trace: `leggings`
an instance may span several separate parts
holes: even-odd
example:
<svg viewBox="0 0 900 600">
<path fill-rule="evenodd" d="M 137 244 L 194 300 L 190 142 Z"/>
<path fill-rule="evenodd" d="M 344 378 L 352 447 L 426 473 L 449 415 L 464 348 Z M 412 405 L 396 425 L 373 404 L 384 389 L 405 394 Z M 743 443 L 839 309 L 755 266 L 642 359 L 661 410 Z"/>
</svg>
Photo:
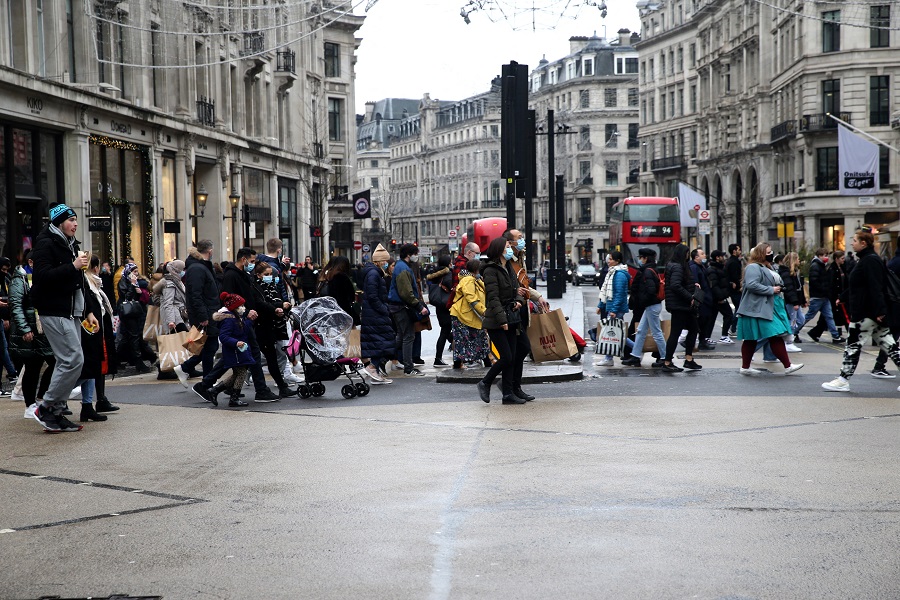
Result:
<svg viewBox="0 0 900 600">
<path fill-rule="evenodd" d="M 671 316 L 671 329 L 669 337 L 667 340 L 665 352 L 665 361 L 671 363 L 674 357 L 679 335 L 682 330 L 687 330 L 687 334 L 684 345 L 686 349 L 686 356 L 691 356 L 694 348 L 699 330 L 698 319 L 694 310 L 673 312 Z"/>
<path fill-rule="evenodd" d="M 791 364 L 782 336 L 774 336 L 767 339 L 773 353 L 783 365 L 787 369 Z M 756 350 L 757 346 L 757 341 L 753 340 L 744 340 L 741 347 L 742 361 L 742 368 L 750 368 L 752 357 Z"/>
<path fill-rule="evenodd" d="M 511 327 L 507 330 L 499 329 L 487 329 L 488 334 L 499 354 L 499 358 L 490 368 L 482 380 L 489 387 L 499 373 L 502 377 L 502 394 L 507 396 L 513 393 L 516 365 L 519 365 L 519 382 L 521 378 L 522 361 L 518 361 L 518 350 L 518 327 Z"/>
<path fill-rule="evenodd" d="M 277 360 L 277 354 L 278 350 L 274 347 L 274 342 L 264 342 L 260 341 L 259 344 L 262 355 L 265 356 L 269 372 L 279 389 L 283 389 L 286 385 L 282 372 L 279 368 Z"/>
<path fill-rule="evenodd" d="M 37 398 L 42 398 L 49 386 L 55 364 L 55 358 L 51 356 L 47 357 L 35 357 L 24 360 L 25 372 L 23 376 L 22 391 L 25 401 L 26 407 L 34 404 Z M 48 365 L 41 376 L 41 368 L 45 363 Z"/>
</svg>

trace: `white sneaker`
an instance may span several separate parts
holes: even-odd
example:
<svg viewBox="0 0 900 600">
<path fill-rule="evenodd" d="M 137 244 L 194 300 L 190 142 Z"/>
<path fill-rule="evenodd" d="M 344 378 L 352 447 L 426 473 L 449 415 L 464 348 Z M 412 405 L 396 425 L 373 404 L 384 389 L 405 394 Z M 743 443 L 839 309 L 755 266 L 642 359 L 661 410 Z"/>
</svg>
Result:
<svg viewBox="0 0 900 600">
<path fill-rule="evenodd" d="M 829 382 L 823 383 L 821 387 L 826 391 L 845 392 L 849 392 L 850 390 L 849 381 L 848 381 L 842 377 L 838 377 L 833 380 Z"/>
<path fill-rule="evenodd" d="M 869 374 L 873 377 L 883 379 L 893 379 L 897 376 L 893 374 L 884 369 L 873 369 L 873 371 Z M 16 399 L 14 392 L 13 399 Z"/>
<path fill-rule="evenodd" d="M 188 388 L 190 387 L 188 383 L 188 374 L 183 371 L 181 365 L 176 365 L 173 370 L 177 376 L 179 381 L 183 387 Z"/>
<path fill-rule="evenodd" d="M 285 382 L 295 384 L 300 384 L 305 382 L 304 378 L 297 375 L 294 372 L 287 364 L 282 372 L 282 376 Z"/>
<path fill-rule="evenodd" d="M 792 343 L 790 344 L 786 344 L 785 347 L 787 352 L 792 353 L 797 353 L 802 352 L 801 348 Z"/>
<path fill-rule="evenodd" d="M 596 366 L 600 366 L 607 367 L 614 366 L 614 362 L 613 358 L 609 358 L 605 357 L 595 364 Z"/>
<path fill-rule="evenodd" d="M 37 407 L 37 403 L 36 402 L 25 408 L 24 417 L 26 419 L 30 419 L 34 418 L 34 413 Z"/>
<path fill-rule="evenodd" d="M 373 383 L 381 383 L 385 381 L 385 380 L 374 366 L 370 364 L 361 370 L 361 373 L 367 376 L 371 379 Z"/>
<path fill-rule="evenodd" d="M 764 358 L 763 363 L 771 364 L 781 362 L 777 359 L 765 359 Z"/>
<path fill-rule="evenodd" d="M 785 370 L 785 375 L 789 375 L 803 368 L 805 364 L 801 363 L 793 363 L 786 369 Z"/>
<path fill-rule="evenodd" d="M 298 362 L 291 367 L 290 367 L 294 374 L 298 374 L 299 375 L 303 373 L 303 368 L 302 364 L 298 359 Z"/>
<path fill-rule="evenodd" d="M 718 341 L 718 343 L 727 344 L 734 344 L 734 342 L 730 337 L 726 335 L 727 336 L 722 336 Z"/>
<path fill-rule="evenodd" d="M 759 375 L 763 372 L 761 370 L 753 368 L 745 368 L 741 367 L 739 371 L 741 375 L 745 375 L 750 376 L 755 375 Z"/>
<path fill-rule="evenodd" d="M 80 386 L 75 388 L 71 391 L 69 396 L 69 400 L 80 400 L 81 398 L 81 390 Z"/>
</svg>

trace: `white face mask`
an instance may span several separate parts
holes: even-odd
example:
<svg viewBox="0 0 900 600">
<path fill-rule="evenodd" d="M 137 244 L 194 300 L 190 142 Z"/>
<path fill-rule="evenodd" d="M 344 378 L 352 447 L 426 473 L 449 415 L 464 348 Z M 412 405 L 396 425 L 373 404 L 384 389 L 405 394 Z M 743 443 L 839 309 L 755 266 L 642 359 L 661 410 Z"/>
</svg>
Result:
<svg viewBox="0 0 900 600">
<path fill-rule="evenodd" d="M 411 255 L 409 259 L 411 261 L 409 262 L 417 263 L 419 260 L 419 256 L 417 255 Z"/>
<path fill-rule="evenodd" d="M 238 307 L 235 311 L 238 315 L 242 316 L 244 315 L 246 311 L 246 307 L 242 305 L 243 306 Z"/>
</svg>

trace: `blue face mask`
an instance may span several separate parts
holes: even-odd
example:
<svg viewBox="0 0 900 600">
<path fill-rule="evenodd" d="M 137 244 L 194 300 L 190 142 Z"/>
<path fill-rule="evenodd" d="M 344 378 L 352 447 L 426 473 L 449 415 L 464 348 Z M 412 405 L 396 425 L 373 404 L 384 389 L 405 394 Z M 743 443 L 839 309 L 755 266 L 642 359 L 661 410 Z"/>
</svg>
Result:
<svg viewBox="0 0 900 600">
<path fill-rule="evenodd" d="M 179 276 L 181 278 L 182 278 L 186 275 L 186 271 L 182 271 Z"/>
<path fill-rule="evenodd" d="M 517 248 L 520 252 L 521 251 L 525 249 L 526 245 L 524 238 L 521 238 L 517 240 Z"/>
<path fill-rule="evenodd" d="M 280 277 L 274 277 L 274 283 L 278 284 L 280 281 Z"/>
<path fill-rule="evenodd" d="M 508 247 L 505 250 L 504 255 L 503 255 L 506 260 L 511 260 L 513 257 L 513 252 L 512 248 Z"/>
<path fill-rule="evenodd" d="M 273 276 L 269 275 L 267 275 L 262 277 L 263 282 L 268 284 L 273 282 Z"/>
<path fill-rule="evenodd" d="M 255 266 L 256 265 L 251 264 L 247 264 L 244 268 L 246 272 L 250 273 L 251 272 L 254 270 Z"/>
</svg>

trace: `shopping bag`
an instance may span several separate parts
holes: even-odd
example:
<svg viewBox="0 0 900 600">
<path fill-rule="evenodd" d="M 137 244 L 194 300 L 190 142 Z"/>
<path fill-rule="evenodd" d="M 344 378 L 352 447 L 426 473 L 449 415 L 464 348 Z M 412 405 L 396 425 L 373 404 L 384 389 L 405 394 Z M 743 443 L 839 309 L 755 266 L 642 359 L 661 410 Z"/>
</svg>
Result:
<svg viewBox="0 0 900 600">
<path fill-rule="evenodd" d="M 643 346 L 642 353 L 651 352 L 656 351 L 663 358 L 666 352 L 665 347 L 657 350 L 657 345 L 651 334 L 652 332 L 648 329 Z M 664 339 L 668 339 L 671 329 L 671 320 L 662 320 L 660 323 Z"/>
<path fill-rule="evenodd" d="M 527 330 L 527 335 L 531 346 L 534 363 L 566 359 L 578 353 L 574 339 L 561 309 L 556 309 L 546 313 L 536 313 L 531 315 L 530 324 Z"/>
<path fill-rule="evenodd" d="M 194 355 L 200 355 L 207 339 L 207 334 L 193 325 L 188 333 L 187 337 L 182 346 Z"/>
<path fill-rule="evenodd" d="M 148 305 L 143 331 L 143 340 L 150 341 L 156 340 L 158 336 L 167 334 L 168 326 L 162 323 L 162 315 L 159 307 L 154 305 Z"/>
<path fill-rule="evenodd" d="M 432 330 L 432 326 L 431 321 L 429 315 L 424 315 L 418 320 L 414 321 L 413 326 L 413 331 L 416 333 L 427 330 L 429 331 Z"/>
<path fill-rule="evenodd" d="M 161 371 L 172 371 L 174 367 L 182 364 L 192 356 L 192 352 L 185 347 L 190 334 L 187 332 L 179 332 L 172 334 L 159 335 L 156 339 L 158 346 L 159 362 Z"/>
<path fill-rule="evenodd" d="M 360 329 L 351 329 L 348 339 L 348 345 L 344 355 L 347 358 L 361 358 L 361 350 Z"/>
<path fill-rule="evenodd" d="M 622 356 L 624 351 L 626 331 L 624 320 L 615 318 L 608 318 L 602 320 L 598 328 L 596 353 L 599 355 L 612 356 Z"/>
</svg>

